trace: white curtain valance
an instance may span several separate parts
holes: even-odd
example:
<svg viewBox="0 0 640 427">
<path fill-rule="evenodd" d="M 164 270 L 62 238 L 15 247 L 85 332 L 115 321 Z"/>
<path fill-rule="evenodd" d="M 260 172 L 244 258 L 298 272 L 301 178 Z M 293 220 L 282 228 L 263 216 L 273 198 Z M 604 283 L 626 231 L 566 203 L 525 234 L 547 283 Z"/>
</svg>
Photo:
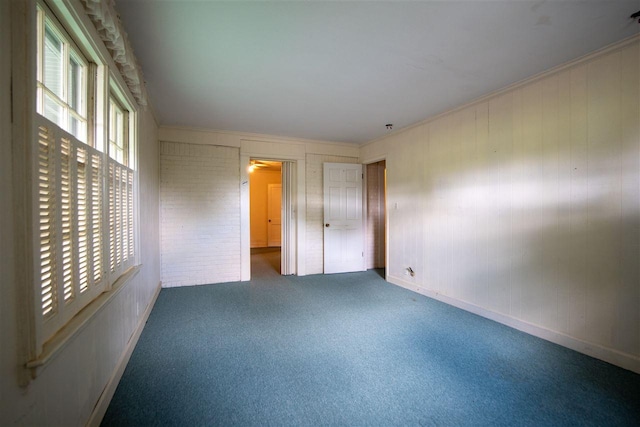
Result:
<svg viewBox="0 0 640 427">
<path fill-rule="evenodd" d="M 147 106 L 147 96 L 141 69 L 139 67 L 128 39 L 115 8 L 114 0 L 82 0 L 88 15 L 94 24 L 101 38 L 105 44 L 117 66 L 130 91 L 140 106 Z"/>
</svg>

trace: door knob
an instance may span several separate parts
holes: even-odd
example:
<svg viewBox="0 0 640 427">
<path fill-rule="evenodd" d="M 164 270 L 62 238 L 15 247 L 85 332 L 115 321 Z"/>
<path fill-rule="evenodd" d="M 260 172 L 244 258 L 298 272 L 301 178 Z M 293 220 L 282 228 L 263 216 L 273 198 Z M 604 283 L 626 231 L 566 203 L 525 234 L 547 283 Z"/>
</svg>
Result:
<svg viewBox="0 0 640 427">
<path fill-rule="evenodd" d="M 325 223 L 325 227 L 328 227 L 326 228 L 330 227 L 330 225 L 328 222 L 326 225 Z"/>
</svg>

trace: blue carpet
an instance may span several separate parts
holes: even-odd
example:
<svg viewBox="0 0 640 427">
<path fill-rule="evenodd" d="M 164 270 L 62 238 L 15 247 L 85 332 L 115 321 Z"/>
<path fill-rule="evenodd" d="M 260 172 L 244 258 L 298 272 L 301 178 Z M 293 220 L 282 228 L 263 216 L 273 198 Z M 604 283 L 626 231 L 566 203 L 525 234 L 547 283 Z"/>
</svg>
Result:
<svg viewBox="0 0 640 427">
<path fill-rule="evenodd" d="M 323 276 L 283 277 L 268 268 L 276 263 L 268 256 L 257 259 L 251 269 L 256 277 L 253 281 L 162 290 L 101 425 L 107 426 L 173 425 L 178 426 L 219 425 L 265 426 L 274 425 L 452 425 L 515 425 L 548 426 L 555 425 L 640 426 L 640 375 L 635 374 L 384 282 L 379 271 Z"/>
</svg>

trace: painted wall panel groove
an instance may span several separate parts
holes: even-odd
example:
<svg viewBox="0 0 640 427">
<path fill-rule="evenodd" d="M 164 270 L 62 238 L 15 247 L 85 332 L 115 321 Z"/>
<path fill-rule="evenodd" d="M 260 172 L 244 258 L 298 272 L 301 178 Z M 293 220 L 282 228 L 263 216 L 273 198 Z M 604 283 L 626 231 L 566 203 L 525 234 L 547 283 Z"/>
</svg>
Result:
<svg viewBox="0 0 640 427">
<path fill-rule="evenodd" d="M 389 257 L 388 272 L 390 280 L 479 307 L 487 313 L 495 313 L 582 342 L 600 357 L 607 348 L 610 360 L 640 371 L 640 88 L 640 42 L 635 42 L 504 93 L 362 147 L 361 159 L 387 154 L 388 177 Z M 417 272 L 412 279 L 403 273 L 408 264 Z"/>
</svg>

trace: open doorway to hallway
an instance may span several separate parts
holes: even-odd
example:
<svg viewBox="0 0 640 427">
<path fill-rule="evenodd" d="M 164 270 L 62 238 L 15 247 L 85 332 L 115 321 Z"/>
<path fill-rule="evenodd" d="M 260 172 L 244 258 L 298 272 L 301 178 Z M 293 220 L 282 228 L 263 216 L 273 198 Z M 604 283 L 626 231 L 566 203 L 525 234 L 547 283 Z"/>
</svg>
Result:
<svg viewBox="0 0 640 427">
<path fill-rule="evenodd" d="M 377 162 L 366 165 L 366 184 L 365 182 L 367 204 L 366 209 L 366 231 L 365 229 L 366 240 L 365 261 L 366 269 L 386 269 L 386 205 L 385 201 L 386 187 L 386 160 Z"/>
<path fill-rule="evenodd" d="M 252 278 L 257 278 L 264 279 L 268 277 L 276 277 L 281 275 L 281 249 L 278 247 L 267 247 L 265 248 L 251 248 L 251 268 Z"/>
<path fill-rule="evenodd" d="M 281 218 L 282 206 L 282 162 L 276 161 L 252 159 L 249 169 L 250 207 L 250 235 L 251 257 L 251 275 L 281 274 L 282 222 Z"/>
</svg>

